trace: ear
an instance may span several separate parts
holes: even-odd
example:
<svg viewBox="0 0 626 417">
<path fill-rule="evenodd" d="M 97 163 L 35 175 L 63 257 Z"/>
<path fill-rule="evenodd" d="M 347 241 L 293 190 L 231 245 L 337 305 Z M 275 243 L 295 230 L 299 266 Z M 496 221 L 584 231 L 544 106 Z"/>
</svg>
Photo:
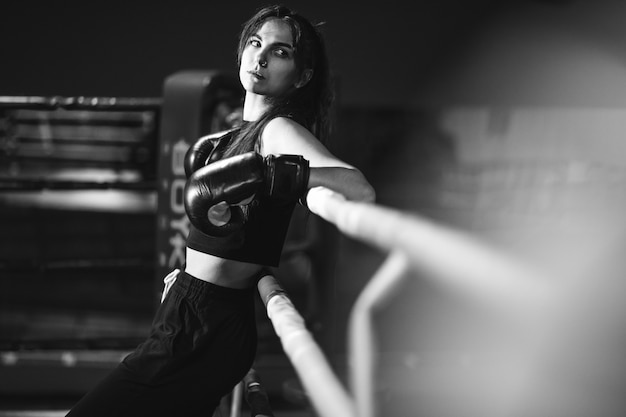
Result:
<svg viewBox="0 0 626 417">
<path fill-rule="evenodd" d="M 295 84 L 295 88 L 300 88 L 306 85 L 311 79 L 313 75 L 313 70 L 311 69 L 305 69 L 302 74 L 300 78 Z"/>
</svg>

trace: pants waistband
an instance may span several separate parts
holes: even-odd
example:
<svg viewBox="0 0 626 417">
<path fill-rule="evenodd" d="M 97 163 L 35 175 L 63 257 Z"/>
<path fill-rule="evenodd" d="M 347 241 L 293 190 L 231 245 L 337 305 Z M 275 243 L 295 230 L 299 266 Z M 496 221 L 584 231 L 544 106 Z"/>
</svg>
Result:
<svg viewBox="0 0 626 417">
<path fill-rule="evenodd" d="M 216 298 L 233 303 L 248 303 L 254 294 L 255 287 L 244 289 L 238 289 L 221 286 L 197 278 L 183 271 L 178 274 L 176 281 L 177 292 L 181 293 L 190 299 L 200 302 L 206 297 Z"/>
</svg>

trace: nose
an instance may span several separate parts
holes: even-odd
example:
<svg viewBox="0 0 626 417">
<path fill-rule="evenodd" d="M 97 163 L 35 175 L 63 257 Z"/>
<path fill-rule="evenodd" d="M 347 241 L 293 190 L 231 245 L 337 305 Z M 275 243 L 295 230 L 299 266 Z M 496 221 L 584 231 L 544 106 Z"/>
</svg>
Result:
<svg viewBox="0 0 626 417">
<path fill-rule="evenodd" d="M 265 68 L 267 67 L 268 63 L 264 51 L 259 51 L 258 55 L 257 56 L 257 61 L 260 67 Z"/>
</svg>

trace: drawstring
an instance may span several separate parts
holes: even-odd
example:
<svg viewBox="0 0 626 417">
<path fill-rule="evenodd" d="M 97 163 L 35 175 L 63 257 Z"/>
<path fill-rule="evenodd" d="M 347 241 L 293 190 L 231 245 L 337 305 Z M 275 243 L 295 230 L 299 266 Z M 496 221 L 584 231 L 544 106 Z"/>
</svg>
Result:
<svg viewBox="0 0 626 417">
<path fill-rule="evenodd" d="M 161 303 L 163 302 L 167 294 L 174 283 L 180 271 L 179 269 L 175 269 L 166 276 L 163 281 L 164 281 L 164 288 L 161 299 Z"/>
</svg>

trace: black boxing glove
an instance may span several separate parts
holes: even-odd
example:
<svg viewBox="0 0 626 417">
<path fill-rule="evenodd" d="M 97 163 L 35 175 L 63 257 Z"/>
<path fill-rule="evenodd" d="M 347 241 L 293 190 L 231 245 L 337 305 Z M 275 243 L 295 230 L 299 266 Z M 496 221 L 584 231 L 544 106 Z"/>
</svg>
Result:
<svg viewBox="0 0 626 417">
<path fill-rule="evenodd" d="M 232 129 L 207 135 L 200 138 L 186 151 L 184 162 L 184 168 L 187 179 L 194 172 L 204 166 L 221 159 L 225 148 L 232 138 L 233 132 L 237 129 Z"/>
<path fill-rule="evenodd" d="M 200 168 L 190 176 L 185 186 L 184 199 L 185 208 L 191 223 L 201 231 L 212 236 L 226 236 L 240 229 L 243 224 L 243 212 L 237 204 L 252 197 L 258 193 L 269 196 L 274 201 L 282 204 L 298 200 L 303 196 L 307 189 L 310 170 L 308 161 L 299 155 L 270 155 L 264 158 L 255 152 L 248 153 L 220 160 Z M 224 225 L 213 224 L 207 215 L 210 208 L 223 201 L 232 206 L 230 220 Z"/>
<path fill-rule="evenodd" d="M 263 182 L 262 157 L 254 152 L 250 152 L 214 162 L 200 168 L 191 174 L 185 185 L 184 196 L 184 206 L 190 221 L 195 227 L 204 233 L 213 236 L 226 236 L 235 232 L 243 226 L 243 213 L 241 208 L 235 205 L 255 195 L 262 187 Z M 225 202 L 230 205 L 231 217 L 227 224 L 218 225 L 210 221 L 208 214 L 209 209 L 221 202 Z"/>
</svg>

